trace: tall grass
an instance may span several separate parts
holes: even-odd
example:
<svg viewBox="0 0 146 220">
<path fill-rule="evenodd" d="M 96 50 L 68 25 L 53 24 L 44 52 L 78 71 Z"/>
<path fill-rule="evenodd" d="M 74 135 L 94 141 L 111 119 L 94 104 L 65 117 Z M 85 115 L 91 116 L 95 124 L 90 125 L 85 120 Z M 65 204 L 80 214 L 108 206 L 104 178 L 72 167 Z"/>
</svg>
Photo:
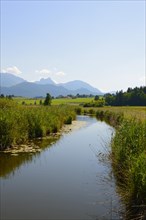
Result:
<svg viewBox="0 0 146 220">
<path fill-rule="evenodd" d="M 14 102 L 9 100 L 0 99 L 0 150 L 2 150 L 13 145 L 23 143 L 30 139 L 39 137 L 43 137 L 52 133 L 56 132 L 61 128 L 64 123 L 68 124 L 72 122 L 72 119 L 75 119 L 75 113 L 74 109 L 70 106 L 56 106 L 46 107 L 48 106 L 33 107 L 27 106 L 29 107 L 14 104 Z"/>
<path fill-rule="evenodd" d="M 113 140 L 112 145 L 112 151 L 113 165 L 114 171 L 118 181 L 117 181 L 122 193 L 124 201 L 127 207 L 130 218 L 135 217 L 136 213 L 142 217 L 146 208 L 146 123 L 143 123 L 134 119 L 125 119 L 119 127 Z"/>
<path fill-rule="evenodd" d="M 128 119 L 124 117 L 122 113 L 118 113 L 106 111 L 96 111 L 96 117 L 106 121 L 116 128 L 116 133 L 113 139 L 112 144 L 112 154 L 111 152 L 112 159 L 112 163 L 114 172 L 119 188 L 119 192 L 121 193 L 123 200 L 126 205 L 127 209 L 127 213 L 126 218 L 129 219 L 144 219 L 146 210 L 146 121 L 143 121 L 133 118 Z"/>
</svg>

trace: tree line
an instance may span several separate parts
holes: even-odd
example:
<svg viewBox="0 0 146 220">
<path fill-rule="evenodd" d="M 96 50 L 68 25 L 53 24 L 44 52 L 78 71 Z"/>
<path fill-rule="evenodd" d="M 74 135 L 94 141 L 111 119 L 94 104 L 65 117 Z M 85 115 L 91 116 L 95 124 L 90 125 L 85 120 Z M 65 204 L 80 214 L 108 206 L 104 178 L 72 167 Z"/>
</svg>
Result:
<svg viewBox="0 0 146 220">
<path fill-rule="evenodd" d="M 140 87 L 136 87 L 132 89 L 133 88 L 128 88 L 126 92 L 123 92 L 123 90 L 116 92 L 116 94 L 112 94 L 108 93 L 104 95 L 106 105 L 117 106 L 146 106 L 146 86 L 142 86 Z"/>
</svg>

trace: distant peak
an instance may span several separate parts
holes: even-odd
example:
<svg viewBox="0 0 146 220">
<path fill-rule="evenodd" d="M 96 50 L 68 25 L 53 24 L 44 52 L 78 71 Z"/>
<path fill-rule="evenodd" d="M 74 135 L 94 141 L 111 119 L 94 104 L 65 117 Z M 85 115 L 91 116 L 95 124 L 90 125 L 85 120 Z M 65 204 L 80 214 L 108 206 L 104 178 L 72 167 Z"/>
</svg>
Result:
<svg viewBox="0 0 146 220">
<path fill-rule="evenodd" d="M 35 81 L 35 83 L 40 84 L 50 84 L 55 85 L 56 83 L 49 77 L 47 78 L 42 78 L 38 81 Z"/>
</svg>

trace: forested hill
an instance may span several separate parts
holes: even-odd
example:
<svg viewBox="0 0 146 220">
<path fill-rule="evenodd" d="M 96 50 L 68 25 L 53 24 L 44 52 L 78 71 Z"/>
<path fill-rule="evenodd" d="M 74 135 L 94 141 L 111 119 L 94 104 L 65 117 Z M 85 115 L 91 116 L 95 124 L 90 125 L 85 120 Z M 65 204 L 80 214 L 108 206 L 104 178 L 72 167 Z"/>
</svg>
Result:
<svg viewBox="0 0 146 220">
<path fill-rule="evenodd" d="M 104 95 L 106 104 L 108 105 L 115 106 L 146 106 L 146 86 L 142 87 L 139 87 L 141 88 L 135 87 L 134 89 L 130 88 L 128 88 L 126 92 L 123 92 L 122 90 L 118 92 L 115 93 L 117 94 L 112 94 L 108 93 Z"/>
</svg>

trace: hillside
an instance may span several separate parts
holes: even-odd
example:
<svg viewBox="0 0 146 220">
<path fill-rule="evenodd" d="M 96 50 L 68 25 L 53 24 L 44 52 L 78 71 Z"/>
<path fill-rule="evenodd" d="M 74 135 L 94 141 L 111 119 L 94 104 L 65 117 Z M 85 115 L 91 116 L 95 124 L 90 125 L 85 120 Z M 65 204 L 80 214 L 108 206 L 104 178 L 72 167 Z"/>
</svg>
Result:
<svg viewBox="0 0 146 220">
<path fill-rule="evenodd" d="M 0 73 L 1 85 L 3 87 L 10 87 L 16 85 L 20 83 L 24 82 L 26 81 L 22 78 L 9 73 Z"/>
<path fill-rule="evenodd" d="M 43 78 L 38 81 L 32 82 L 28 82 L 21 78 L 13 75 L 14 74 L 1 73 L 1 94 L 28 97 L 46 96 L 46 92 L 52 94 L 50 95 L 56 97 L 61 95 L 64 96 L 71 94 L 72 95 L 78 95 L 76 94 L 84 95 L 82 94 L 88 95 L 92 94 L 93 95 L 99 95 L 103 94 L 101 91 L 93 87 L 87 83 L 79 80 L 77 80 L 65 83 L 59 84 L 55 84 L 53 80 L 51 78 L 43 79 Z"/>
<path fill-rule="evenodd" d="M 96 88 L 93 87 L 89 84 L 80 80 L 73 80 L 75 81 L 71 81 L 66 83 L 59 84 L 62 85 L 64 88 L 75 91 L 76 90 L 81 90 L 81 88 L 83 92 L 85 88 L 87 90 L 91 92 L 89 93 L 99 94 L 103 94 L 101 91 Z"/>
</svg>

